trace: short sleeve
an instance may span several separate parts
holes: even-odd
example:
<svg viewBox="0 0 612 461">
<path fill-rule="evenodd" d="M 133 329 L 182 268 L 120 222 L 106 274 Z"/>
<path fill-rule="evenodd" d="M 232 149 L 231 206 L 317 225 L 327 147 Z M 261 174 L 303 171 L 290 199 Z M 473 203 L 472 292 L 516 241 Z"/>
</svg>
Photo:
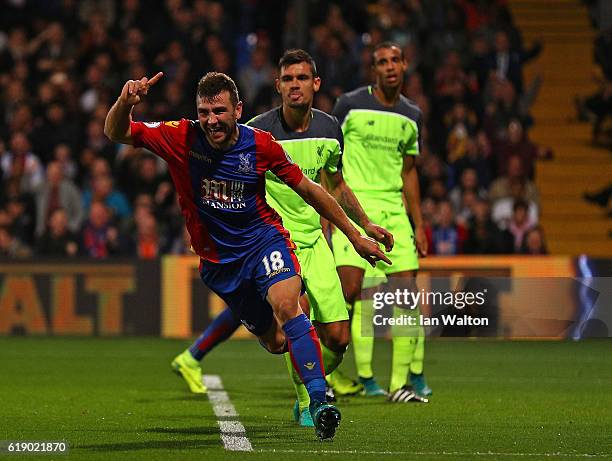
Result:
<svg viewBox="0 0 612 461">
<path fill-rule="evenodd" d="M 270 141 L 264 154 L 268 160 L 267 167 L 270 171 L 289 186 L 295 188 L 301 181 L 304 176 L 300 168 L 292 161 L 290 157 L 278 142 L 274 141 L 270 134 Z"/>
<path fill-rule="evenodd" d="M 409 121 L 412 128 L 410 137 L 408 138 L 404 152 L 404 155 L 419 155 L 420 151 L 421 141 L 421 113 L 419 112 L 418 116 L 416 121 Z"/>
<path fill-rule="evenodd" d="M 179 121 L 131 122 L 130 126 L 131 130 L 131 134 L 135 147 L 144 147 L 169 162 L 181 156 L 185 151 L 188 127 L 190 122 L 186 118 Z"/>
<path fill-rule="evenodd" d="M 325 168 L 329 173 L 334 174 L 341 170 L 341 162 L 343 150 L 343 136 L 341 128 L 336 119 L 334 126 L 335 132 L 335 138 L 337 142 L 326 163 Z"/>
<path fill-rule="evenodd" d="M 337 100 L 335 105 L 332 111 L 332 115 L 336 118 L 341 127 L 345 122 L 345 120 L 350 110 L 350 106 L 345 95 L 341 95 Z"/>
</svg>

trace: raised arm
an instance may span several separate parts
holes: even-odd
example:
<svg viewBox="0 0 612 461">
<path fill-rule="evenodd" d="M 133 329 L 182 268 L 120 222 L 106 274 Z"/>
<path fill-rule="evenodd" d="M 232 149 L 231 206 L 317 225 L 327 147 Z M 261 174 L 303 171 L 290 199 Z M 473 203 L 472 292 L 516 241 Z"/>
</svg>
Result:
<svg viewBox="0 0 612 461">
<path fill-rule="evenodd" d="M 322 172 L 322 179 L 329 192 L 336 200 L 351 220 L 352 220 L 362 227 L 368 236 L 373 238 L 384 245 L 386 251 L 390 251 L 393 247 L 394 242 L 392 234 L 386 229 L 371 222 L 355 195 L 344 179 L 341 171 L 339 170 L 334 173 L 330 173 L 323 169 Z"/>
<path fill-rule="evenodd" d="M 361 235 L 359 231 L 353 226 L 345 213 L 335 199 L 320 186 L 304 176 L 300 183 L 293 187 L 298 194 L 322 216 L 332 223 L 347 236 L 358 254 L 365 259 L 374 267 L 377 260 L 381 260 L 391 265 L 391 262 L 380 249 L 374 239 Z"/>
<path fill-rule="evenodd" d="M 126 144 L 133 144 L 133 140 L 131 134 L 130 123 L 132 119 L 132 113 L 133 107 L 141 102 L 143 97 L 147 94 L 150 87 L 159 81 L 163 75 L 162 71 L 158 73 L 150 79 L 144 77 L 139 80 L 128 80 L 123 87 L 120 96 L 111 108 L 108 113 L 105 120 L 104 132 L 107 137 L 113 141 Z"/>
</svg>

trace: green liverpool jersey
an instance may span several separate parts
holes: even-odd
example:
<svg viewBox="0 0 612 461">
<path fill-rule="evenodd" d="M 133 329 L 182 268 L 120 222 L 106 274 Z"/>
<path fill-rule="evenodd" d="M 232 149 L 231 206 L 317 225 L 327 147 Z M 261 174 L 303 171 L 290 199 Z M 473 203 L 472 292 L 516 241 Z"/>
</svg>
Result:
<svg viewBox="0 0 612 461">
<path fill-rule="evenodd" d="M 343 145 L 342 131 L 336 118 L 316 109 L 312 109 L 312 117 L 308 130 L 301 132 L 294 132 L 289 129 L 283 119 L 281 108 L 276 108 L 262 114 L 249 121 L 247 125 L 270 132 L 309 179 L 319 183 L 322 168 L 332 174 L 338 171 Z M 316 211 L 309 205 L 294 191 L 269 171 L 266 174 L 266 198 L 268 203 L 278 212 L 282 219 L 284 227 L 289 230 L 292 240 L 300 247 L 313 246 L 320 234 L 321 228 L 320 217 Z"/>
<path fill-rule="evenodd" d="M 374 97 L 372 86 L 366 86 L 338 97 L 333 113 L 341 124 L 344 138 L 343 177 L 363 204 L 384 202 L 395 203 L 401 202 L 401 192 L 403 184 L 401 174 L 405 155 L 419 155 L 419 127 L 421 119 L 421 110 L 402 95 L 399 100 L 393 107 L 385 107 Z"/>
</svg>

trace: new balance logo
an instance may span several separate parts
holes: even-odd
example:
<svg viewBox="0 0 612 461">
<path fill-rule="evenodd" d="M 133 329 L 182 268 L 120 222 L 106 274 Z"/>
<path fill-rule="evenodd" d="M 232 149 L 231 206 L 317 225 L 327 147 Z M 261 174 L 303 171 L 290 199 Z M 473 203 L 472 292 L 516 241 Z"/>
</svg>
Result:
<svg viewBox="0 0 612 461">
<path fill-rule="evenodd" d="M 313 370 L 316 364 L 315 362 L 310 362 L 303 365 L 309 370 Z"/>
</svg>

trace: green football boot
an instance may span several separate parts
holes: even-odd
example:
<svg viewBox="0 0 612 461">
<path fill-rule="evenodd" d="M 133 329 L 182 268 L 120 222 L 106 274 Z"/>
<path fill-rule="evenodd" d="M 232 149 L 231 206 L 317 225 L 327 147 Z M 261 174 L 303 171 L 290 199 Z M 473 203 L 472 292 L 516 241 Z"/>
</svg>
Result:
<svg viewBox="0 0 612 461">
<path fill-rule="evenodd" d="M 364 390 L 363 384 L 357 382 L 351 379 L 344 375 L 337 369 L 335 371 L 325 377 L 328 384 L 334 391 L 335 395 L 340 396 L 345 396 L 356 395 Z"/>
<path fill-rule="evenodd" d="M 208 392 L 202 381 L 202 371 L 199 362 L 192 357 L 190 351 L 186 350 L 177 356 L 171 363 L 172 370 L 183 378 L 187 383 L 191 392 L 197 394 L 204 394 Z"/>
</svg>

